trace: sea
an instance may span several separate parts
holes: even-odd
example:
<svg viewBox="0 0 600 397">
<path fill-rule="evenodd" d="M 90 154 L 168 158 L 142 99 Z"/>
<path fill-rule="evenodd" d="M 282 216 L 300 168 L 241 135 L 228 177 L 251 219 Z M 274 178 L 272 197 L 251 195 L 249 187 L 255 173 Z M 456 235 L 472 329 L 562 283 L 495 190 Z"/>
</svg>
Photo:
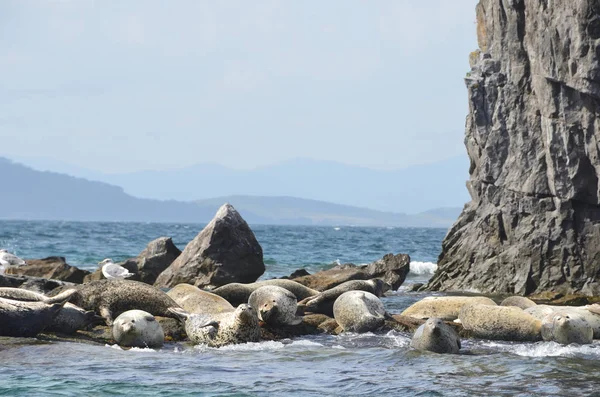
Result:
<svg viewBox="0 0 600 397">
<path fill-rule="evenodd" d="M 91 345 L 83 343 L 6 339 L 0 344 L 0 395 L 15 396 L 423 396 L 600 396 L 600 344 L 562 346 L 553 342 L 519 343 L 464 339 L 460 355 L 446 355 L 416 351 L 410 348 L 411 334 L 392 331 L 377 333 L 306 336 L 278 341 L 267 341 L 215 348 L 172 341 L 160 349 L 123 349 L 114 345 Z M 378 259 L 388 253 L 405 253 L 411 256 L 411 270 L 404 285 L 382 298 L 388 311 L 394 315 L 425 296 L 444 294 L 408 292 L 410 284 L 427 282 L 433 273 L 446 230 L 423 228 L 388 228 L 250 225 L 263 249 L 266 269 L 263 279 L 288 275 L 301 267 L 312 273 L 342 263 L 366 264 Z M 24 258 L 41 258 L 49 256 L 64 256 L 69 264 L 92 271 L 103 258 L 111 258 L 116 261 L 136 256 L 153 239 L 168 235 L 182 251 L 188 242 L 198 234 L 204 225 L 190 224 L 92 222 L 0 221 L 0 246 Z"/>
</svg>

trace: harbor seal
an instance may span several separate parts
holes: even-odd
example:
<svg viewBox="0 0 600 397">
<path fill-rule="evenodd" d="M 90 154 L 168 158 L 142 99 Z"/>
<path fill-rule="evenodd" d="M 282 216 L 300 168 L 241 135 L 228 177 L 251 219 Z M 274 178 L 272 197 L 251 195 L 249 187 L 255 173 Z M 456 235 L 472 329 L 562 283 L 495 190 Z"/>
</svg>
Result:
<svg viewBox="0 0 600 397">
<path fill-rule="evenodd" d="M 150 313 L 140 310 L 129 310 L 119 315 L 115 320 L 112 327 L 112 331 L 113 337 L 119 346 L 129 347 L 152 348 L 162 347 L 164 342 L 164 332 L 162 327 Z"/>
<path fill-rule="evenodd" d="M 51 324 L 44 330 L 46 331 L 67 334 L 74 334 L 76 331 L 84 329 L 91 325 L 100 324 L 104 322 L 103 318 L 99 316 L 93 311 L 87 311 L 67 301 L 64 305 L 53 319 Z"/>
<path fill-rule="evenodd" d="M 453 328 L 437 318 L 430 318 L 416 330 L 412 338 L 410 346 L 418 350 L 424 350 L 439 353 L 446 353 L 457 354 L 461 347 L 460 339 Z"/>
<path fill-rule="evenodd" d="M 385 289 L 385 282 L 380 279 L 373 279 L 369 280 L 353 280 L 345 282 L 337 286 L 322 292 L 315 296 L 306 298 L 299 302 L 299 306 L 308 312 L 324 314 L 329 316 L 333 316 L 333 304 L 338 297 L 345 292 L 350 291 L 364 291 L 369 292 L 378 297 L 383 296 Z"/>
<path fill-rule="evenodd" d="M 537 306 L 537 304 L 531 300 L 525 297 L 521 296 L 512 296 L 503 300 L 500 304 L 500 306 L 513 306 L 518 307 L 524 310 L 529 308 L 532 307 Z"/>
<path fill-rule="evenodd" d="M 120 279 L 97 280 L 76 287 L 76 293 L 71 297 L 70 301 L 74 304 L 86 310 L 92 310 L 101 315 L 106 321 L 107 325 L 112 326 L 114 317 L 126 311 L 135 309 L 146 311 L 156 316 L 171 317 L 175 317 L 168 309 L 172 307 L 179 308 L 179 305 L 163 292 L 156 288 L 144 283 L 135 281 Z"/>
<path fill-rule="evenodd" d="M 496 306 L 495 302 L 487 297 L 475 296 L 444 296 L 440 297 L 427 297 L 415 303 L 402 312 L 401 315 L 420 319 L 439 318 L 445 321 L 453 321 L 457 319 L 460 311 L 464 305 L 475 304 L 482 304 Z"/>
<path fill-rule="evenodd" d="M 237 306 L 243 303 L 247 303 L 252 292 L 263 286 L 276 286 L 284 288 L 292 293 L 296 296 L 297 301 L 319 294 L 319 291 L 307 287 L 295 281 L 284 279 L 270 279 L 247 284 L 235 283 L 230 283 L 213 290 L 211 292 L 220 296 L 230 302 L 233 306 Z"/>
<path fill-rule="evenodd" d="M 27 302 L 0 298 L 0 336 L 27 337 L 33 337 L 50 325 L 53 319 L 60 310 L 66 299 L 62 302 L 58 303 L 49 304 L 42 302 Z"/>
<path fill-rule="evenodd" d="M 295 295 L 286 289 L 273 285 L 266 285 L 257 289 L 250 295 L 248 303 L 256 310 L 259 319 L 271 326 L 275 326 L 296 325 L 302 323 L 302 317 L 296 316 L 297 308 L 297 301 Z"/>
<path fill-rule="evenodd" d="M 552 313 L 543 318 L 541 330 L 541 334 L 544 341 L 554 341 L 558 343 L 566 345 L 571 343 L 584 344 L 591 344 L 593 341 L 593 328 L 588 324 L 584 318 L 576 314 L 566 315 L 556 313 Z"/>
<path fill-rule="evenodd" d="M 595 339 L 600 339 L 600 311 L 596 310 L 599 306 L 595 304 L 593 305 L 581 306 L 577 307 L 573 306 L 561 306 L 539 305 L 526 309 L 526 312 L 543 321 L 550 313 L 581 317 L 592 327 Z"/>
<path fill-rule="evenodd" d="M 207 291 L 202 290 L 195 286 L 188 284 L 179 284 L 166 293 L 182 308 L 189 313 L 206 314 L 214 314 L 234 311 L 235 309 L 227 300 L 217 295 Z"/>
<path fill-rule="evenodd" d="M 260 338 L 260 329 L 256 312 L 249 304 L 241 304 L 232 312 L 221 313 L 212 315 L 200 314 L 191 314 L 179 308 L 170 308 L 169 310 L 184 323 L 185 329 L 190 341 L 196 344 L 206 344 L 212 347 L 218 347 L 230 344 L 236 344 L 250 342 L 258 342 Z"/>
<path fill-rule="evenodd" d="M 459 318 L 465 330 L 471 331 L 476 338 L 511 341 L 537 341 L 541 340 L 541 321 L 527 313 L 522 309 L 512 306 L 494 306 L 482 304 L 465 305 L 460 311 Z"/>
<path fill-rule="evenodd" d="M 365 291 L 348 291 L 339 296 L 334 303 L 333 310 L 335 320 L 341 326 L 344 331 L 361 333 L 373 331 L 383 326 L 385 322 L 386 314 L 383 304 L 379 298 L 373 294 Z"/>
<path fill-rule="evenodd" d="M 21 301 L 42 302 L 49 304 L 57 303 L 62 302 L 69 299 L 76 293 L 76 289 L 71 288 L 66 290 L 55 296 L 49 297 L 43 294 L 21 288 L 1 287 L 0 290 L 0 298 L 4 298 L 8 299 Z"/>
</svg>

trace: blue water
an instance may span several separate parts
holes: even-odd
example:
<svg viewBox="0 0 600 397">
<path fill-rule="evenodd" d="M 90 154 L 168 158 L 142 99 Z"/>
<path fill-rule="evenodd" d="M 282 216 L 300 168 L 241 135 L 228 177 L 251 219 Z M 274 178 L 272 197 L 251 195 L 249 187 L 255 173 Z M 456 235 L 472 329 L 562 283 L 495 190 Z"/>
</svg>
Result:
<svg viewBox="0 0 600 397">
<path fill-rule="evenodd" d="M 417 352 L 409 349 L 410 335 L 397 332 L 378 334 L 317 335 L 275 342 L 266 341 L 217 349 L 180 343 L 168 343 L 161 350 L 140 349 L 122 350 L 115 346 L 101 346 L 64 342 L 37 344 L 15 344 L 0 340 L 0 396 L 80 396 L 145 395 L 192 396 L 200 395 L 257 396 L 287 395 L 310 396 L 386 395 L 403 396 L 537 396 L 592 395 L 600 385 L 600 346 L 597 342 L 590 346 L 562 346 L 552 343 L 511 343 L 464 339 L 462 355 L 443 355 Z M 301 267 L 314 271 L 330 266 L 334 262 L 369 263 L 389 252 L 410 254 L 414 267 L 406 283 L 427 281 L 439 252 L 446 230 L 436 229 L 300 227 L 263 226 L 251 226 L 263 248 L 267 270 L 263 277 L 284 276 Z M 0 245 L 26 258 L 38 258 L 53 255 L 65 256 L 69 264 L 89 269 L 95 268 L 98 261 L 106 257 L 118 260 L 136 256 L 149 241 L 161 236 L 171 236 L 181 250 L 201 229 L 203 225 L 0 221 Z M 397 313 L 428 294 L 407 292 L 403 287 L 382 299 L 390 312 Z"/>
</svg>

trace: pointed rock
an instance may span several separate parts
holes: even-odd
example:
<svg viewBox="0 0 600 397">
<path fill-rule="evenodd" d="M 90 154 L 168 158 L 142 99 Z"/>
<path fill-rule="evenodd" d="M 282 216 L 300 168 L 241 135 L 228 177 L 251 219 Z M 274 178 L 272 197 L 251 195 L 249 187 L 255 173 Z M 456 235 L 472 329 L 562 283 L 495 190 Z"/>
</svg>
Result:
<svg viewBox="0 0 600 397">
<path fill-rule="evenodd" d="M 213 219 L 186 247 L 181 255 L 164 271 L 159 275 L 154 285 L 158 287 L 172 287 L 181 283 L 186 283 L 201 287 L 218 287 L 232 282 L 249 283 L 256 281 L 264 272 L 263 251 L 254 234 L 248 225 L 232 205 L 226 203 L 217 212 Z"/>
</svg>

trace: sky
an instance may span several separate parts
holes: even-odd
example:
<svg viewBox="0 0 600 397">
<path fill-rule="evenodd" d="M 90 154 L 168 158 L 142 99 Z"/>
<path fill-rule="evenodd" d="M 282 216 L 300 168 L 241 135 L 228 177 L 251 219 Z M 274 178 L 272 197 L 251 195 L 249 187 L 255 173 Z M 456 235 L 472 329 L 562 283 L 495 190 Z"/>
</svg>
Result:
<svg viewBox="0 0 600 397">
<path fill-rule="evenodd" d="M 89 1 L 7 0 L 0 4 L 0 155 L 15 159 L 45 159 L 106 173 L 117 173 L 185 167 L 197 163 L 216 163 L 232 168 L 249 169 L 297 158 L 328 160 L 377 169 L 394 169 L 466 155 L 463 141 L 465 119 L 468 109 L 464 76 L 469 69 L 468 54 L 476 48 L 475 7 L 477 0 L 271 1 L 167 1 L 133 0 Z"/>
</svg>

